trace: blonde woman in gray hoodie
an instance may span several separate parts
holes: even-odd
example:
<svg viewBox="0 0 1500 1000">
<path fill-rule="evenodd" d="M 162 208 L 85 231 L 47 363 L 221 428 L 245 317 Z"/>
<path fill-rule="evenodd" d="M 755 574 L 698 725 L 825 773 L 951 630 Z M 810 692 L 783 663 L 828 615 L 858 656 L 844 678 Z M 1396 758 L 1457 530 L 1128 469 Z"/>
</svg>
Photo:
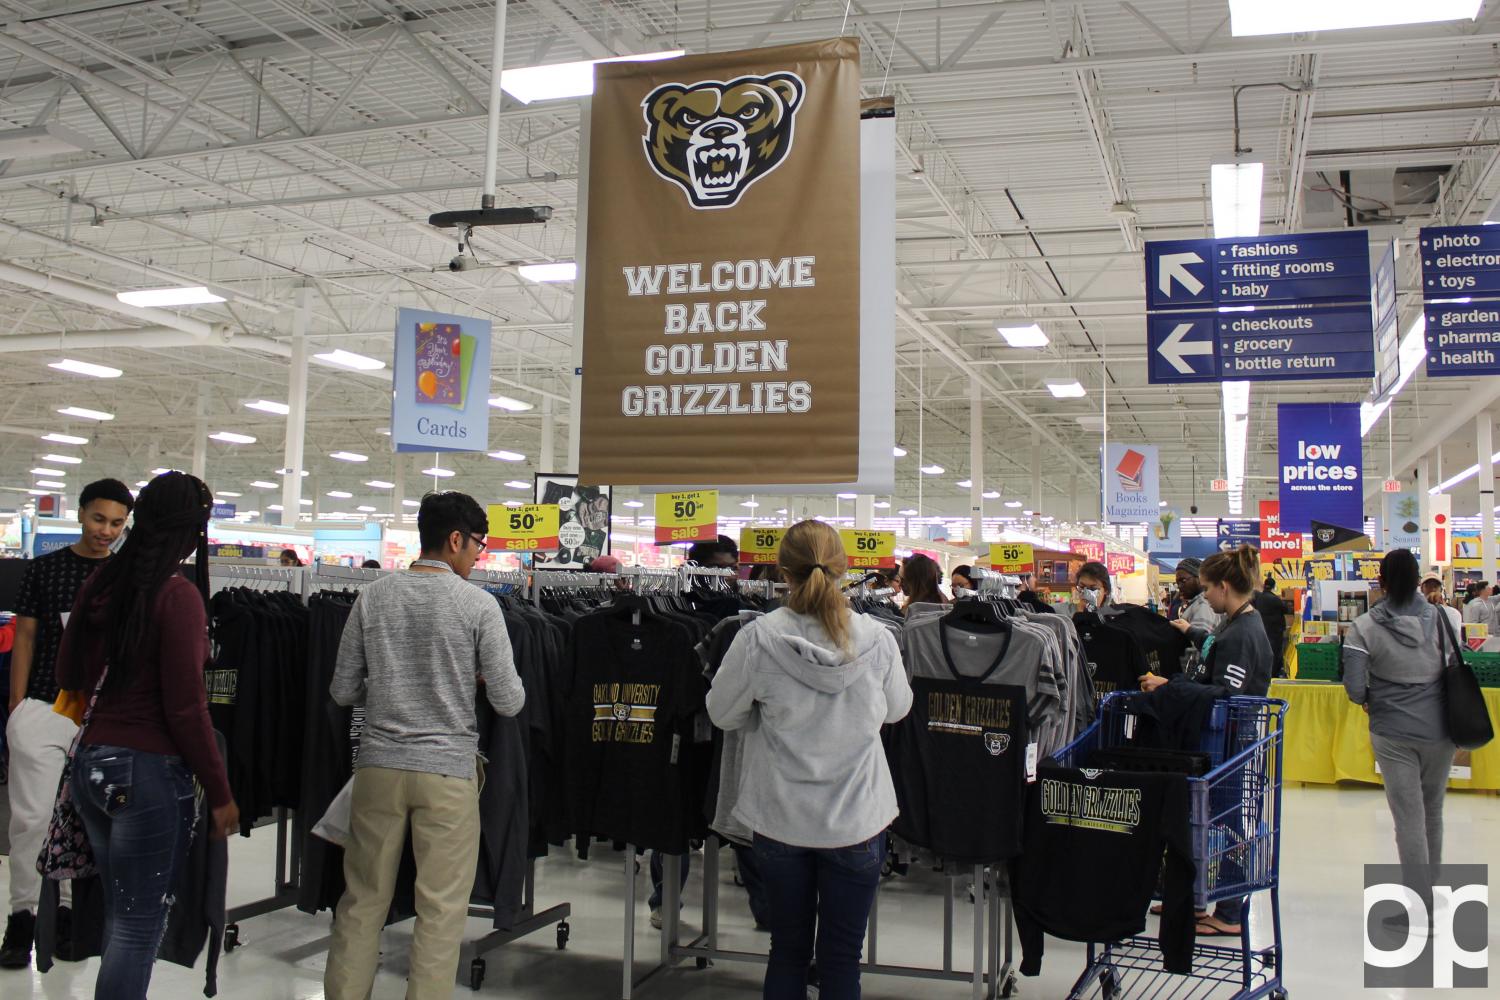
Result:
<svg viewBox="0 0 1500 1000">
<path fill-rule="evenodd" d="M 860 995 L 859 965 L 869 916 L 884 861 L 886 830 L 898 813 L 895 791 L 880 738 L 881 726 L 901 720 L 910 709 L 913 697 L 894 637 L 883 626 L 851 612 L 841 590 L 848 560 L 837 531 L 820 521 L 802 521 L 787 531 L 777 561 L 790 590 L 783 607 L 743 628 L 727 654 L 708 696 L 708 713 L 720 729 L 745 731 L 739 796 L 732 815 L 754 832 L 754 850 L 770 901 L 772 944 L 763 990 L 764 1000 L 806 1000 L 809 967 L 816 961 L 823 1000 L 856 1000 Z"/>
</svg>

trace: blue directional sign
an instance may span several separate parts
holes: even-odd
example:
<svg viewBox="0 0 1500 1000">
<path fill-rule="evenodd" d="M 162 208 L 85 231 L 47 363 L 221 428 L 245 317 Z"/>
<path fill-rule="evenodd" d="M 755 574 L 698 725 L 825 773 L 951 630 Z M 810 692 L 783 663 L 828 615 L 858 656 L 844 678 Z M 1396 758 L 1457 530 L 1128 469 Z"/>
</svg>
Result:
<svg viewBox="0 0 1500 1000">
<path fill-rule="evenodd" d="M 217 520 L 229 520 L 234 518 L 237 512 L 237 508 L 235 504 L 215 502 L 212 506 L 211 517 Z"/>
<path fill-rule="evenodd" d="M 1500 303 L 1458 303 L 1438 304 L 1428 303 L 1424 308 L 1426 319 L 1427 373 L 1431 376 L 1459 377 L 1500 374 Z"/>
<path fill-rule="evenodd" d="M 1149 310 L 1202 308 L 1216 304 L 1213 265 L 1215 240 L 1150 241 L 1146 245 L 1146 276 Z"/>
<path fill-rule="evenodd" d="M 1492 296 L 1500 294 L 1500 231 L 1494 226 L 1424 227 L 1419 234 L 1419 250 L 1421 255 L 1423 292 L 1424 297 Z"/>
<path fill-rule="evenodd" d="M 1146 244 L 1149 374 L 1152 383 L 1239 380 L 1280 380 L 1375 377 L 1374 322 L 1368 233 L 1361 230 L 1264 237 L 1154 242 Z"/>
<path fill-rule="evenodd" d="M 1390 241 L 1374 273 L 1372 283 L 1372 298 L 1374 310 L 1376 369 L 1374 392 L 1376 400 L 1382 400 L 1400 378 L 1395 243 Z"/>
</svg>

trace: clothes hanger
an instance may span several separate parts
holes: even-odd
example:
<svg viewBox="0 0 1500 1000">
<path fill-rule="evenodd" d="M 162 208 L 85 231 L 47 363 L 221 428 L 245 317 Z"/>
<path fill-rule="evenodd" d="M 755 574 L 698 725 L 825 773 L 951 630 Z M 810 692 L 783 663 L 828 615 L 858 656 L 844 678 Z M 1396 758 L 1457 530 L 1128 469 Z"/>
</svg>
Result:
<svg viewBox="0 0 1500 1000">
<path fill-rule="evenodd" d="M 976 631 L 995 632 L 1011 632 L 1011 624 L 996 604 L 975 597 L 964 597 L 955 602 L 941 620 L 944 626 L 956 628 L 969 628 Z"/>
</svg>

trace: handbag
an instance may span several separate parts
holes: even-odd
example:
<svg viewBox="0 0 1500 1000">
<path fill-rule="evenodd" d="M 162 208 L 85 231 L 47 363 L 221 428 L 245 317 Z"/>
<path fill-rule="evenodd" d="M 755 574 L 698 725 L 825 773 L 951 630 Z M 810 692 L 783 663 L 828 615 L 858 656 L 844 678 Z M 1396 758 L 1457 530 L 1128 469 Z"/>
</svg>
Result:
<svg viewBox="0 0 1500 1000">
<path fill-rule="evenodd" d="M 87 878 L 98 873 L 98 868 L 83 821 L 72 796 L 71 779 L 75 757 L 108 673 L 107 664 L 87 707 L 64 766 L 46 837 L 36 862 L 37 872 L 48 880 L 69 880 Z"/>
<path fill-rule="evenodd" d="M 1470 666 L 1462 657 L 1459 643 L 1446 614 L 1440 611 L 1439 616 L 1442 630 L 1440 634 L 1440 648 L 1444 635 L 1452 646 L 1451 652 L 1445 651 L 1446 662 L 1443 676 L 1446 699 L 1446 715 L 1449 737 L 1460 749 L 1473 750 L 1484 746 L 1494 739 L 1494 731 L 1481 688 Z"/>
</svg>

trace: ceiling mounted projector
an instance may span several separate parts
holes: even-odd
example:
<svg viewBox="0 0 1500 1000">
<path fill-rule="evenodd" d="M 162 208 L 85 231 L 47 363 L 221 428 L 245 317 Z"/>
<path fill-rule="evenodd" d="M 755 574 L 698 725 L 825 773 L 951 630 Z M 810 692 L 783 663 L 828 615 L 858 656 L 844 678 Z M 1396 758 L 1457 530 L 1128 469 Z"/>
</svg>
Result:
<svg viewBox="0 0 1500 1000">
<path fill-rule="evenodd" d="M 544 223 L 551 219 L 553 212 L 552 206 L 532 206 L 516 208 L 485 208 L 435 213 L 429 217 L 429 224 L 438 228 L 509 226 Z"/>
</svg>

